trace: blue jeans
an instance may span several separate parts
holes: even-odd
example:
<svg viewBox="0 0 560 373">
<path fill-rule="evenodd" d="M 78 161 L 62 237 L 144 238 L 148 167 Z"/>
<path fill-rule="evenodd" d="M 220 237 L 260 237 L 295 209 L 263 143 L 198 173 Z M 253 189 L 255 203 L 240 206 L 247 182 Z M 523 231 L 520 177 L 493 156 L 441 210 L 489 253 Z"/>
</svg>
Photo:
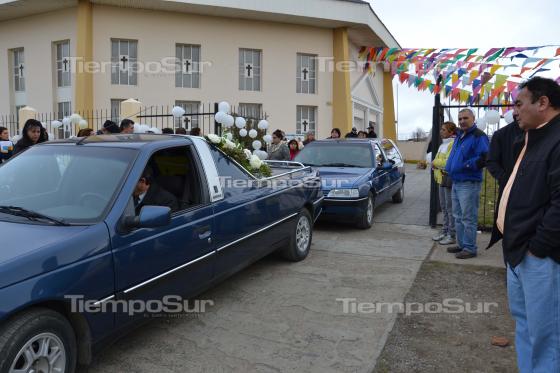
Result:
<svg viewBox="0 0 560 373">
<path fill-rule="evenodd" d="M 443 215 L 443 224 L 442 233 L 443 233 L 452 237 L 455 238 L 456 235 L 455 230 L 455 225 L 452 208 L 452 196 L 451 198 L 452 189 L 451 188 L 439 186 L 439 197 L 440 205 Z"/>
<path fill-rule="evenodd" d="M 518 366 L 520 373 L 560 373 L 560 265 L 549 258 L 542 259 L 527 254 L 522 262 L 513 269 L 508 264 L 507 277 L 507 285 L 510 311 L 516 323 L 516 331 L 515 342 L 518 360 Z"/>
<path fill-rule="evenodd" d="M 481 182 L 470 181 L 462 182 L 454 182 L 452 188 L 452 205 L 453 215 L 455 222 L 456 237 L 458 245 L 462 249 L 476 255 L 477 251 L 476 237 L 477 239 L 478 216 L 479 198 L 481 187 Z"/>
</svg>

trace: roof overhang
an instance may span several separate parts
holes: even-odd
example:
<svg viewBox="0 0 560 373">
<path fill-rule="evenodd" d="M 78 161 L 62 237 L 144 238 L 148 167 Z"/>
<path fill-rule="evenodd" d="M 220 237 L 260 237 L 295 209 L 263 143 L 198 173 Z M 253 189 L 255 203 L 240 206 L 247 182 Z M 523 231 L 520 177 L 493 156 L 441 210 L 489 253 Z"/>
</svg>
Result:
<svg viewBox="0 0 560 373">
<path fill-rule="evenodd" d="M 349 30 L 349 37 L 352 42 L 358 45 L 373 45 L 400 48 L 398 43 L 374 12 L 369 3 L 358 0 L 293 0 L 271 1 L 239 0 L 89 0 L 95 4 L 131 8 L 166 11 L 178 13 L 186 13 L 231 18 L 302 25 L 332 29 L 346 26 Z M 59 0 L 55 1 L 35 0 L 0 0 L 0 22 L 13 19 L 57 10 L 78 5 L 78 0 Z"/>
</svg>

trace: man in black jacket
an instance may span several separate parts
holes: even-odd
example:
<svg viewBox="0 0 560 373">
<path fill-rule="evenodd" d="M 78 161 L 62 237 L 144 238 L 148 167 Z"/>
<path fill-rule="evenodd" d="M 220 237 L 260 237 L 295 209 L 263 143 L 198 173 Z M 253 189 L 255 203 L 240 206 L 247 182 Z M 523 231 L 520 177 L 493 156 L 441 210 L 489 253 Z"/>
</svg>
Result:
<svg viewBox="0 0 560 373">
<path fill-rule="evenodd" d="M 515 139 L 513 146 L 513 153 L 519 155 L 501 196 L 496 224 L 503 236 L 504 257 L 507 264 L 507 284 L 510 310 L 516 322 L 516 347 L 520 372 L 560 372 L 560 86 L 551 79 L 536 77 L 520 85 L 520 91 L 515 101 L 515 110 L 521 128 L 526 134 Z"/>
<path fill-rule="evenodd" d="M 515 113 L 513 122 L 509 123 L 504 127 L 493 133 L 487 160 L 487 168 L 491 175 L 495 178 L 499 185 L 499 189 L 497 203 L 500 200 L 505 186 L 510 176 L 519 153 L 513 152 L 513 145 L 516 138 L 524 136 L 524 132 L 519 126 Z M 501 234 L 496 225 L 498 210 L 496 205 L 494 215 L 494 223 L 490 242 L 488 248 L 501 239 Z"/>
<path fill-rule="evenodd" d="M 153 172 L 149 165 L 147 166 L 144 171 L 141 178 L 139 180 L 133 193 L 133 197 L 136 215 L 139 215 L 142 207 L 147 205 L 164 206 L 170 207 L 172 212 L 179 210 L 179 205 L 176 197 L 172 194 L 158 185 L 153 180 Z"/>
</svg>

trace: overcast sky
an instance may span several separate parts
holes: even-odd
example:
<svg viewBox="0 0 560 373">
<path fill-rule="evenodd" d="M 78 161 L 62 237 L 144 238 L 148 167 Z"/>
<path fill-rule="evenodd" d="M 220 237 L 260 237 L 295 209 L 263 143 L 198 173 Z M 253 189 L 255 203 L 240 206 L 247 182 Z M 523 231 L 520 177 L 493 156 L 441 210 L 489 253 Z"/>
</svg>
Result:
<svg viewBox="0 0 560 373">
<path fill-rule="evenodd" d="M 369 0 L 375 12 L 403 48 L 465 48 L 522 47 L 544 45 L 560 45 L 560 0 L 510 0 L 506 1 L 478 0 L 462 1 L 452 0 L 436 3 L 428 1 L 419 1 Z M 431 127 L 433 100 L 433 95 L 425 92 L 419 92 L 414 88 L 409 88 L 395 80 L 393 84 L 398 86 L 398 103 L 399 137 L 403 138 L 420 126 L 428 131 Z M 553 62 L 557 68 L 559 62 Z"/>
</svg>

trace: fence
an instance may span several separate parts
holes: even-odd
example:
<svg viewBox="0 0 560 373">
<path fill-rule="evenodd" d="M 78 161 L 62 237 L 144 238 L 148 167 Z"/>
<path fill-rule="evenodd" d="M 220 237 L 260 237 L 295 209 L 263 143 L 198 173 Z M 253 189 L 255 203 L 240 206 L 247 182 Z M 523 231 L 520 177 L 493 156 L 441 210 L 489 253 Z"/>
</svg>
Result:
<svg viewBox="0 0 560 373">
<path fill-rule="evenodd" d="M 206 103 L 208 104 L 180 105 L 186 111 L 182 118 L 175 118 L 171 113 L 173 107 L 168 105 L 143 107 L 136 115 L 137 123 L 161 130 L 165 128 L 170 128 L 174 130 L 178 128 L 185 128 L 188 132 L 193 128 L 200 128 L 202 135 L 213 133 L 221 134 L 221 125 L 215 122 L 214 117 L 218 109 L 218 103 Z M 120 113 L 114 110 L 104 109 L 77 111 L 70 113 L 53 112 L 49 113 L 38 113 L 36 119 L 42 122 L 48 133 L 55 139 L 62 139 L 77 135 L 79 128 L 74 125 L 56 128 L 52 126 L 52 121 L 60 121 L 74 113 L 78 114 L 87 121 L 87 127 L 97 131 L 101 129 L 106 120 L 112 120 L 118 124 L 121 120 Z M 234 116 L 242 116 L 246 119 L 256 121 L 267 118 L 266 114 L 260 107 L 250 106 L 232 106 L 231 111 Z M 11 136 L 19 134 L 18 114 L 11 115 L 0 115 L 0 126 L 7 127 Z"/>
</svg>

